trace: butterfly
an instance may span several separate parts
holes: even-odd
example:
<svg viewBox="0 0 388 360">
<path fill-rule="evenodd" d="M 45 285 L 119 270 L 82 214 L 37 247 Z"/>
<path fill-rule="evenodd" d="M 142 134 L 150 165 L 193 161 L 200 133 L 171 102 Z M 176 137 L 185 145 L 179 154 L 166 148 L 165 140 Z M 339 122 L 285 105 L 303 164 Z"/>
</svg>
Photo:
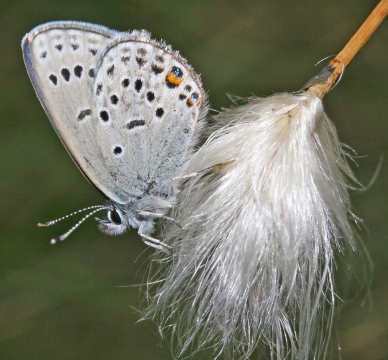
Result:
<svg viewBox="0 0 388 360">
<path fill-rule="evenodd" d="M 106 219 L 98 220 L 100 230 L 111 235 L 120 234 L 132 227 L 136 229 L 145 243 L 156 248 L 164 248 L 169 246 L 150 236 L 154 231 L 154 221 L 158 218 L 173 220 L 165 215 L 172 206 L 179 189 L 180 179 L 191 175 L 184 174 L 187 162 L 191 156 L 200 131 L 204 124 L 208 108 L 206 94 L 203 89 L 200 77 L 180 54 L 164 43 L 152 39 L 147 31 L 118 32 L 99 25 L 72 21 L 57 21 L 38 26 L 24 36 L 22 43 L 23 56 L 27 71 L 37 95 L 49 119 L 67 151 L 86 179 L 100 191 L 108 200 L 107 204 L 88 207 L 62 218 L 41 224 L 46 227 L 83 210 L 92 210 L 65 234 L 51 240 L 51 244 L 62 241 L 87 218 L 101 210 L 106 210 Z"/>
</svg>

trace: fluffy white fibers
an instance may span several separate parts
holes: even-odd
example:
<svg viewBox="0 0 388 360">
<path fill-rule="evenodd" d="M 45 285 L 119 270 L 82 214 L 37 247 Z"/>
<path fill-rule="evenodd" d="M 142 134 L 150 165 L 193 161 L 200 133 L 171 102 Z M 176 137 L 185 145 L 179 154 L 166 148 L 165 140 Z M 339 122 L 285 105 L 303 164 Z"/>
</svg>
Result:
<svg viewBox="0 0 388 360">
<path fill-rule="evenodd" d="M 176 358 L 212 346 L 215 358 L 221 354 L 227 359 L 247 359 L 254 349 L 265 344 L 272 359 L 316 359 L 324 357 L 332 320 L 335 297 L 332 277 L 334 253 L 354 244 L 349 218 L 353 218 L 349 209 L 348 180 L 355 181 L 336 134 L 335 128 L 325 114 L 321 100 L 313 94 L 304 93 L 283 93 L 264 98 L 250 99 L 248 103 L 234 109 L 226 110 L 216 116 L 216 130 L 194 156 L 189 165 L 189 171 L 195 172 L 219 163 L 223 165 L 203 175 L 191 178 L 179 196 L 173 216 L 183 229 L 171 224 L 163 240 L 174 249 L 170 255 L 159 252 L 153 260 L 154 271 L 152 280 L 162 279 L 156 289 L 149 288 L 150 304 L 144 316 L 154 318 L 162 331 L 168 328 L 172 333 Z"/>
</svg>

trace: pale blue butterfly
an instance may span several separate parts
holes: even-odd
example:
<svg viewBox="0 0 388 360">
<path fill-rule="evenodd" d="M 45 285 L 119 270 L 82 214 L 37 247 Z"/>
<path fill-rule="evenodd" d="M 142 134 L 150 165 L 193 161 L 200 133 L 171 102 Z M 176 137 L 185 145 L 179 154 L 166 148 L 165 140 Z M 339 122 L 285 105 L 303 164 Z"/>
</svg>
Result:
<svg viewBox="0 0 388 360">
<path fill-rule="evenodd" d="M 200 78 L 181 56 L 164 43 L 152 40 L 148 31 L 119 32 L 99 25 L 69 21 L 59 21 L 41 25 L 35 28 L 22 39 L 22 46 L 25 65 L 37 95 L 59 137 L 72 158 L 85 177 L 109 200 L 108 204 L 89 207 L 59 219 L 41 224 L 46 227 L 83 210 L 93 210 L 62 236 L 52 239 L 52 244 L 63 240 L 88 217 L 101 210 L 106 210 L 106 220 L 97 219 L 101 230 L 112 235 L 121 234 L 130 227 L 136 228 L 145 243 L 156 248 L 164 248 L 169 246 L 150 236 L 154 230 L 154 218 L 164 218 L 174 221 L 165 215 L 175 200 L 180 180 L 194 174 L 184 174 L 186 164 L 191 155 L 207 112 L 207 97 L 202 87 Z"/>
</svg>

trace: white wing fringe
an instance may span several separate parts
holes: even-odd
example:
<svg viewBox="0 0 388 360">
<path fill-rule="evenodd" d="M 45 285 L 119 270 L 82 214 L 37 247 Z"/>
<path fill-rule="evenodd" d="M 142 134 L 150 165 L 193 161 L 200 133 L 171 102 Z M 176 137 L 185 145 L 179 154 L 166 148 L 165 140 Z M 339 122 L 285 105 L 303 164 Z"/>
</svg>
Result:
<svg viewBox="0 0 388 360">
<path fill-rule="evenodd" d="M 170 225 L 163 241 L 175 249 L 169 259 L 161 252 L 155 255 L 150 283 L 162 279 L 155 288 L 148 288 L 149 306 L 145 312 L 145 317 L 155 319 L 161 331 L 168 330 L 172 332 L 175 357 L 181 357 L 209 347 L 214 348 L 214 359 L 222 354 L 227 359 L 247 359 L 258 346 L 269 347 L 270 359 L 318 359 L 324 357 L 333 317 L 335 297 L 332 275 L 335 250 L 342 251 L 349 246 L 354 249 L 354 241 L 350 221 L 357 220 L 349 210 L 348 182 L 357 183 L 347 163 L 334 126 L 325 114 L 321 100 L 313 94 L 305 93 L 283 93 L 264 98 L 251 99 L 245 105 L 224 111 L 215 117 L 215 131 L 190 161 L 188 172 L 199 171 L 217 163 L 227 164 L 203 176 L 190 179 L 180 194 L 172 216 L 184 229 Z"/>
</svg>

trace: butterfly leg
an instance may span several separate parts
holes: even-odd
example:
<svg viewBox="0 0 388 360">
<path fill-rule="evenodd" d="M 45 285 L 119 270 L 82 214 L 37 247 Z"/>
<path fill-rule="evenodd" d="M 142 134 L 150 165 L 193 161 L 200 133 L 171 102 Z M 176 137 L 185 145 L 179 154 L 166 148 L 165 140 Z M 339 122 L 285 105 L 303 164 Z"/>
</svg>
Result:
<svg viewBox="0 0 388 360">
<path fill-rule="evenodd" d="M 172 247 L 171 247 L 159 240 L 150 236 L 139 232 L 138 234 L 141 236 L 144 243 L 150 246 L 161 250 L 172 249 Z"/>
<path fill-rule="evenodd" d="M 183 228 L 172 218 L 168 217 L 163 214 L 158 213 L 154 213 L 146 211 L 138 211 L 135 213 L 145 216 L 150 216 L 156 218 L 160 218 L 165 219 L 172 222 L 173 223 L 181 229 Z"/>
<path fill-rule="evenodd" d="M 177 180 L 184 179 L 197 176 L 207 172 L 213 169 L 218 167 L 222 167 L 226 165 L 226 163 L 220 163 L 215 165 L 214 165 L 200 171 L 191 173 L 183 174 L 176 177 L 169 179 L 172 181 Z"/>
</svg>

